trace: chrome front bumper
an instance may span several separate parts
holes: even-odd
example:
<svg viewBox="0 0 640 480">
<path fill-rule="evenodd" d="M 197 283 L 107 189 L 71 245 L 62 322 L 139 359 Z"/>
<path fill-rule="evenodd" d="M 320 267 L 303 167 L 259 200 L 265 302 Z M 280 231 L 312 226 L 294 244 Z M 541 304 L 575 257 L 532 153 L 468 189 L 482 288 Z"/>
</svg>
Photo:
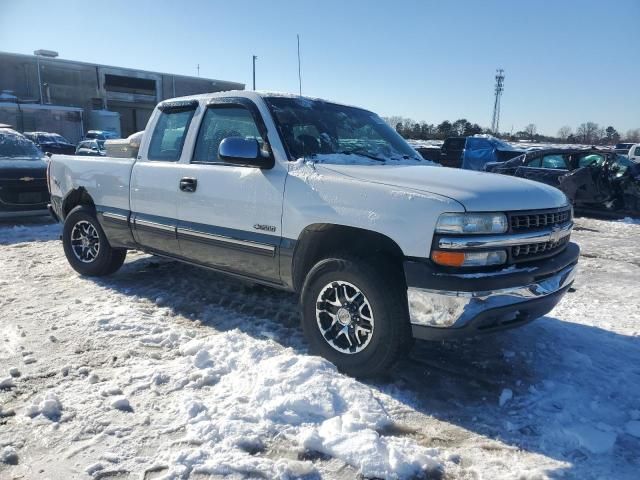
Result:
<svg viewBox="0 0 640 480">
<path fill-rule="evenodd" d="M 494 330 L 520 324 L 527 320 L 534 320 L 533 315 L 541 316 L 553 308 L 574 280 L 577 265 L 573 264 L 540 281 L 526 285 L 490 291 L 476 291 L 470 292 L 446 291 L 412 287 L 408 287 L 408 300 L 410 319 L 416 337 L 421 338 L 435 337 L 440 338 L 448 336 L 445 331 L 453 333 L 472 330 L 471 335 L 477 330 Z M 473 323 L 479 323 L 476 329 L 465 328 Z"/>
</svg>

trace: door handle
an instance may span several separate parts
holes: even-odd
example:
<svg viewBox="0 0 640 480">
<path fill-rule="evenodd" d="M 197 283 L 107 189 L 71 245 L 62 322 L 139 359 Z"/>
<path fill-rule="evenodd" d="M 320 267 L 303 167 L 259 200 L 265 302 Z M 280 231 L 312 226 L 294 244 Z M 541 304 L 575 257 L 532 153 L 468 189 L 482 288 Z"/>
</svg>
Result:
<svg viewBox="0 0 640 480">
<path fill-rule="evenodd" d="M 192 193 L 196 191 L 197 185 L 197 179 L 195 178 L 187 177 L 183 177 L 180 181 L 179 186 L 180 190 L 185 192 Z"/>
</svg>

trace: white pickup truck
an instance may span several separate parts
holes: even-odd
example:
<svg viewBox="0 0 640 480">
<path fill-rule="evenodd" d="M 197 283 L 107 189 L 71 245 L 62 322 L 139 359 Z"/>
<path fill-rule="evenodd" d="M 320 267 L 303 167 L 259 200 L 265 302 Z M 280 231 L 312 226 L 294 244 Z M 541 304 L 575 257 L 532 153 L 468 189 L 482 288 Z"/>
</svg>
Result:
<svg viewBox="0 0 640 480">
<path fill-rule="evenodd" d="M 48 173 L 52 214 L 63 223 L 63 248 L 72 267 L 83 275 L 110 275 L 123 264 L 127 249 L 136 249 L 205 267 L 253 282 L 299 293 L 302 310 L 302 325 L 311 350 L 333 361 L 342 371 L 358 376 L 380 373 L 410 348 L 413 339 L 443 339 L 494 331 L 521 325 L 550 311 L 572 285 L 579 253 L 579 246 L 569 241 L 572 225 L 572 210 L 563 192 L 543 184 L 501 175 L 439 167 L 425 160 L 375 114 L 362 109 L 300 96 L 239 91 L 180 98 L 160 103 L 150 119 L 135 158 L 52 156 Z"/>
</svg>

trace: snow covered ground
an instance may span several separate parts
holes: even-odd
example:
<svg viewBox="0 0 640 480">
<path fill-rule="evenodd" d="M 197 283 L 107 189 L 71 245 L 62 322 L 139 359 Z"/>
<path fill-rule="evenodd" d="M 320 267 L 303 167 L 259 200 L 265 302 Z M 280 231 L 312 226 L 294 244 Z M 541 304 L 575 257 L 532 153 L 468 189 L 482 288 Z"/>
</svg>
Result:
<svg viewBox="0 0 640 480">
<path fill-rule="evenodd" d="M 0 223 L 0 479 L 143 478 L 308 478 L 445 478 L 449 479 L 638 478 L 640 456 L 640 223 L 578 219 L 574 237 L 584 249 L 575 288 L 552 313 L 521 329 L 459 343 L 437 344 L 418 342 L 412 353 L 385 379 L 365 383 L 338 374 L 329 362 L 307 355 L 299 329 L 297 308 L 293 295 L 241 284 L 210 272 L 132 252 L 123 268 L 112 277 L 96 280 L 81 278 L 68 267 L 58 238 L 60 226 L 36 221 L 20 227 Z"/>
</svg>

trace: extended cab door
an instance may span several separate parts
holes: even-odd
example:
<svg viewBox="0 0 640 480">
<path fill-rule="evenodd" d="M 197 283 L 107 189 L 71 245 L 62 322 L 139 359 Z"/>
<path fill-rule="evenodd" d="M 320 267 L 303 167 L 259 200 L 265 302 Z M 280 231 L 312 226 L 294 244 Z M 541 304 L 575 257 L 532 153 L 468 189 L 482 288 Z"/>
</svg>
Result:
<svg viewBox="0 0 640 480">
<path fill-rule="evenodd" d="M 181 175 L 184 180 L 191 182 L 191 188 L 178 193 L 178 237 L 183 256 L 198 263 L 219 269 L 279 284 L 278 250 L 280 245 L 282 207 L 286 168 L 282 162 L 276 160 L 273 168 L 269 169 L 232 165 L 221 160 L 218 155 L 218 149 L 222 140 L 229 137 L 255 138 L 259 143 L 263 153 L 273 155 L 268 135 L 276 135 L 275 131 L 268 132 L 257 105 L 247 98 L 222 98 L 213 100 L 199 116 L 200 124 L 190 160 L 184 164 Z"/>
<path fill-rule="evenodd" d="M 177 238 L 177 206 L 182 174 L 182 166 L 180 162 L 187 133 L 198 104 L 196 101 L 177 101 L 161 104 L 155 112 L 153 120 L 147 128 L 152 128 L 151 139 L 141 146 L 140 153 L 132 171 L 130 195 L 134 234 L 136 241 L 149 250 L 172 255 L 180 255 L 180 250 Z"/>
</svg>

